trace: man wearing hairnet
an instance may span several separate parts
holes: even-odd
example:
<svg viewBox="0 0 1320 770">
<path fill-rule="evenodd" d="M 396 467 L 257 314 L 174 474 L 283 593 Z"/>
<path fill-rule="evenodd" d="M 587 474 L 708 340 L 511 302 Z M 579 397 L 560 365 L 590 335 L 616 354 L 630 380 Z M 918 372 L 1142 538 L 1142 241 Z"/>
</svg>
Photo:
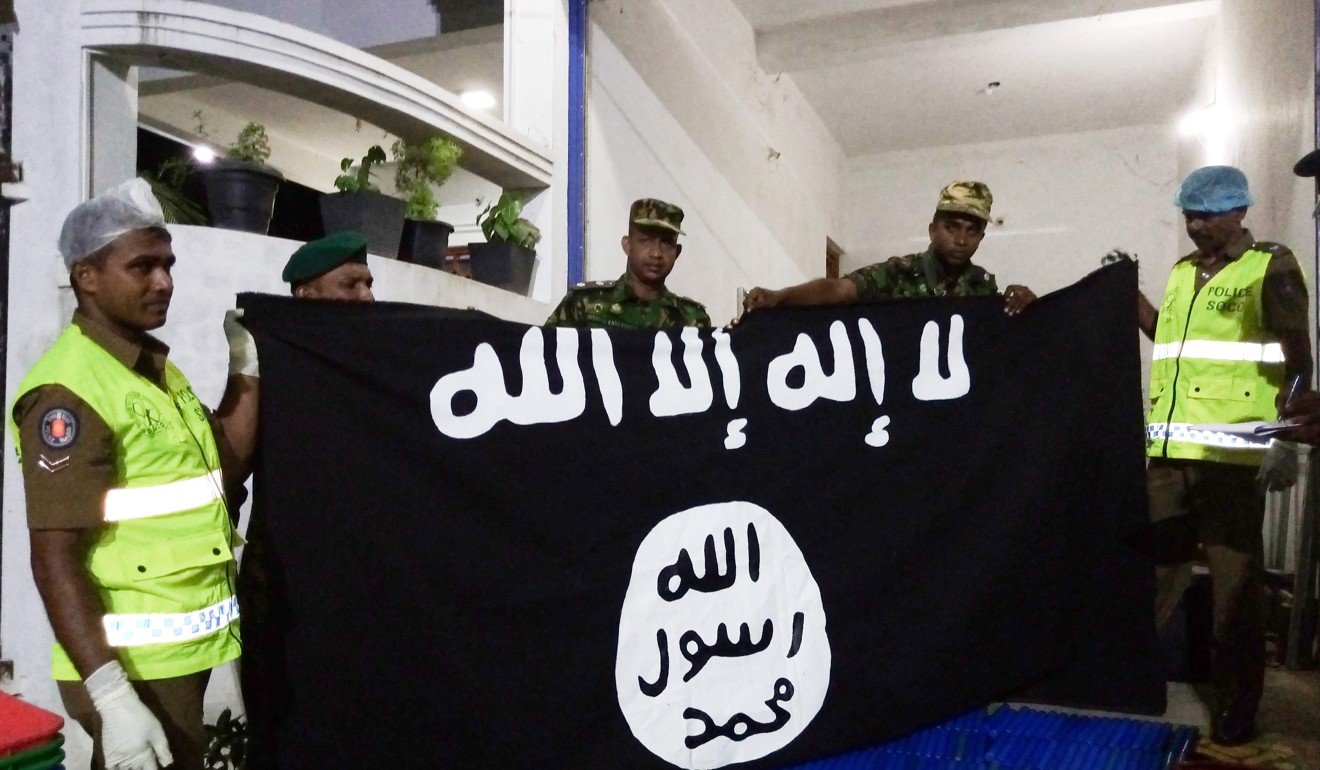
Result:
<svg viewBox="0 0 1320 770">
<path fill-rule="evenodd" d="M 144 181 L 133 179 L 78 206 L 67 216 L 58 242 L 78 305 L 71 323 L 21 382 L 10 415 L 26 488 L 33 574 L 57 642 L 53 651 L 53 672 L 67 711 L 93 736 L 96 767 L 114 768 L 202 767 L 207 738 L 202 719 L 203 697 L 211 668 L 239 657 L 238 611 L 233 594 L 233 549 L 238 543 L 224 495 L 225 480 L 235 481 L 238 465 L 215 418 L 199 401 L 183 374 L 168 359 L 168 348 L 147 332 L 165 324 L 173 290 L 171 271 L 175 259 L 159 205 Z"/>
<path fill-rule="evenodd" d="M 1191 581 L 1192 565 L 1202 548 L 1212 578 L 1214 635 L 1212 739 L 1224 745 L 1242 744 L 1254 737 L 1256 712 L 1262 693 L 1265 656 L 1264 625 L 1261 609 L 1263 489 L 1284 489 L 1296 481 L 1296 459 L 1290 447 L 1226 429 L 1227 424 L 1274 420 L 1290 398 L 1309 387 L 1311 366 L 1306 290 L 1298 262 L 1286 246 L 1254 239 L 1241 223 L 1253 200 L 1242 171 L 1225 165 L 1197 169 L 1183 181 L 1176 199 L 1196 250 L 1176 262 L 1159 310 L 1138 292 L 1139 327 L 1153 342 L 1148 425 L 1148 494 L 1157 572 L 1156 620 L 1163 627 Z"/>
</svg>

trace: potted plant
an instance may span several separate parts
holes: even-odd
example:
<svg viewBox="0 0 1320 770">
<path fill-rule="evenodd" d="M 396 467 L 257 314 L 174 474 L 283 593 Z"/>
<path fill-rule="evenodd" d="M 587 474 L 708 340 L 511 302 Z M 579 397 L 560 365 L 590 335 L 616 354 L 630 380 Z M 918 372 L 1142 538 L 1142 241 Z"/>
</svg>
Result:
<svg viewBox="0 0 1320 770">
<path fill-rule="evenodd" d="M 153 193 L 161 204 L 166 223 L 193 225 L 207 225 L 207 217 L 204 208 L 183 190 L 187 178 L 195 168 L 190 162 L 182 157 L 173 156 L 168 158 L 154 171 L 146 169 L 140 170 L 138 175 L 149 183 Z"/>
<path fill-rule="evenodd" d="M 519 195 L 505 191 L 496 203 L 487 205 L 476 221 L 486 238 L 486 243 L 469 243 L 470 262 L 473 279 L 524 295 L 529 290 L 535 259 L 535 248 L 541 237 L 539 229 L 521 216 L 524 203 Z"/>
<path fill-rule="evenodd" d="M 206 168 L 203 178 L 212 225 L 216 227 L 266 234 L 269 229 L 276 194 L 283 177 L 281 173 L 265 163 L 270 154 L 269 140 L 265 127 L 258 123 L 250 122 L 239 133 L 235 142 L 226 149 L 224 156 Z M 204 129 L 199 125 L 199 132 L 206 137 Z"/>
<path fill-rule="evenodd" d="M 373 145 L 357 163 L 355 171 L 353 158 L 341 159 L 340 174 L 333 183 L 339 192 L 321 195 L 321 212 L 325 232 L 330 233 L 345 230 L 354 230 L 367 237 L 369 253 L 393 258 L 397 254 L 405 212 L 405 202 L 381 193 L 378 186 L 371 181 L 372 167 L 386 161 L 385 151 L 378 145 Z"/>
<path fill-rule="evenodd" d="M 434 189 L 443 185 L 453 173 L 462 154 L 462 148 L 454 142 L 441 136 L 435 136 L 423 142 L 414 144 L 398 140 L 392 145 L 392 153 L 396 163 L 395 182 L 396 190 L 405 197 L 406 211 L 399 251 L 400 260 L 442 269 L 447 253 L 449 236 L 454 230 L 453 226 L 437 219 L 439 206 Z"/>
</svg>

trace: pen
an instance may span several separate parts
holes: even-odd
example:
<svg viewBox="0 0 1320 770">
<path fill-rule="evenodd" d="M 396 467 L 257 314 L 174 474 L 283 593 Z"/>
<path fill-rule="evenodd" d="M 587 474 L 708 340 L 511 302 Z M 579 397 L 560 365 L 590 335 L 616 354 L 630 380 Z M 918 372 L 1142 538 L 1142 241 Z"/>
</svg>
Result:
<svg viewBox="0 0 1320 770">
<path fill-rule="evenodd" d="M 1299 373 L 1291 377 L 1287 386 L 1287 393 L 1284 402 L 1282 411 L 1286 412 L 1292 404 L 1295 396 L 1302 391 L 1303 375 Z"/>
</svg>

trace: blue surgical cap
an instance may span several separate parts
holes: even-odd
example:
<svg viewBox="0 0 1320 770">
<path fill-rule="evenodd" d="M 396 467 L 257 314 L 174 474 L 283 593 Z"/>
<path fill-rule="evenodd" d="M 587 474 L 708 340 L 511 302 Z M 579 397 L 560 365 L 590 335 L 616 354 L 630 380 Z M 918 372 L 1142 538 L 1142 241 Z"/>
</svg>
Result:
<svg viewBox="0 0 1320 770">
<path fill-rule="evenodd" d="M 1192 172 L 1183 182 L 1174 201 L 1176 206 L 1185 211 L 1216 214 L 1248 207 L 1254 204 L 1245 175 L 1239 169 L 1229 166 L 1207 166 Z"/>
</svg>

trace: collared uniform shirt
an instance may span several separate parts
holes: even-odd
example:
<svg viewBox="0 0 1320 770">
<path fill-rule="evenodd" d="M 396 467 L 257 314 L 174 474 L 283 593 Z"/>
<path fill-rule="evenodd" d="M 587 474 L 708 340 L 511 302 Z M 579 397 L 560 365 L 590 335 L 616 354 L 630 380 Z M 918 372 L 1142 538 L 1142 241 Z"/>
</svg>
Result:
<svg viewBox="0 0 1320 770">
<path fill-rule="evenodd" d="M 951 296 L 959 297 L 994 296 L 999 294 L 994 276 L 978 266 L 969 264 L 959 276 L 951 279 L 930 249 L 924 252 L 891 258 L 885 261 L 861 268 L 843 276 L 857 287 L 858 300 L 864 302 L 899 298 L 906 299 Z"/>
<path fill-rule="evenodd" d="M 1302 272 L 1295 256 L 1287 247 L 1277 243 L 1256 241 L 1249 230 L 1245 231 L 1225 249 L 1224 257 L 1229 262 L 1235 261 L 1252 248 L 1272 254 L 1262 283 L 1261 308 L 1263 327 L 1276 335 L 1286 332 L 1309 331 L 1309 300 Z M 1197 249 L 1177 261 L 1195 261 L 1201 257 L 1201 252 Z M 1199 292 L 1207 282 L 1198 274 L 1197 286 Z"/>
<path fill-rule="evenodd" d="M 642 299 L 635 294 L 624 276 L 615 281 L 584 284 L 570 290 L 546 322 L 545 326 L 588 327 L 639 330 L 671 330 L 689 326 L 708 328 L 712 324 L 704 306 L 690 299 L 677 295 L 666 289 L 655 299 Z"/>
<path fill-rule="evenodd" d="M 107 423 L 82 399 L 62 385 L 50 384 L 32 389 L 14 404 L 13 415 L 18 428 L 30 529 L 84 529 L 102 526 L 105 494 L 116 485 L 116 440 Z M 72 320 L 86 336 L 110 353 L 115 359 L 163 389 L 168 346 L 148 335 L 141 344 L 125 340 L 103 325 L 78 311 Z M 225 480 L 232 480 L 236 461 L 217 420 L 208 412 Z M 63 435 L 56 441 L 49 436 L 51 414 L 59 416 L 59 432 L 71 432 L 71 441 Z"/>
</svg>

